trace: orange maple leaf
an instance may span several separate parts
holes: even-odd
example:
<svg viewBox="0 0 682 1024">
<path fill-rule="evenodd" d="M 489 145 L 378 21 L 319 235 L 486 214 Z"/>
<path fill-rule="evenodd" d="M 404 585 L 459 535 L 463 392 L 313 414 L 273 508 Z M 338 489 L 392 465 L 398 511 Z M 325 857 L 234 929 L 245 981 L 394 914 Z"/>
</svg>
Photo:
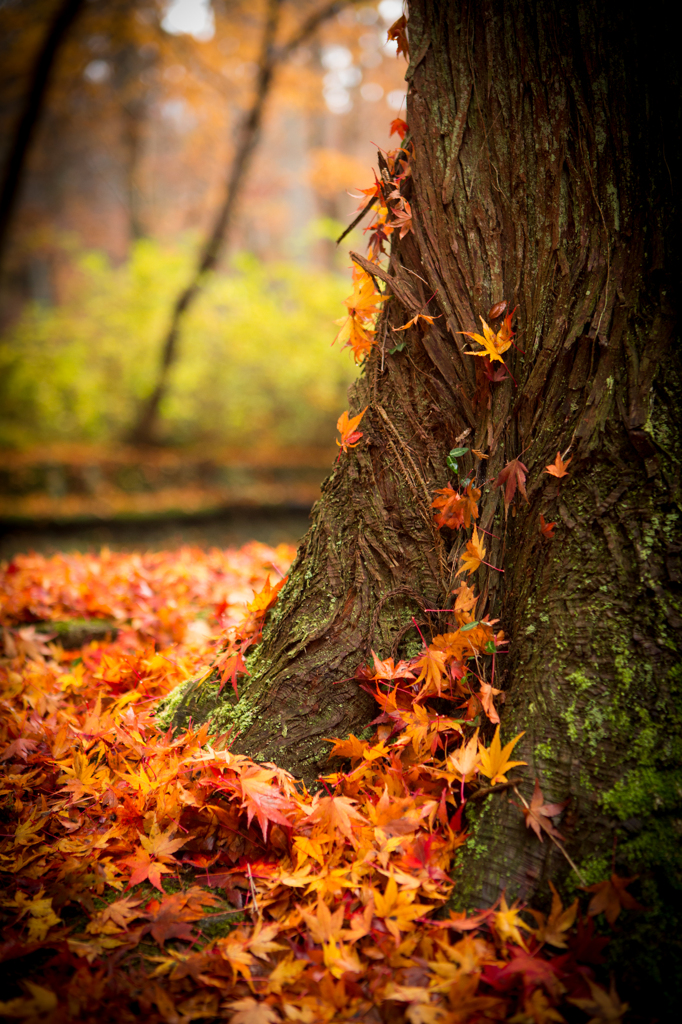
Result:
<svg viewBox="0 0 682 1024">
<path fill-rule="evenodd" d="M 406 33 L 407 27 L 407 20 L 404 14 L 392 24 L 388 30 L 387 35 L 389 41 L 394 40 L 397 44 L 397 57 L 402 53 L 409 60 L 409 46 Z"/>
<path fill-rule="evenodd" d="M 510 347 L 513 342 L 514 332 L 511 326 L 511 322 L 517 307 L 505 317 L 503 324 L 496 336 L 496 347 L 499 352 L 504 352 Z"/>
<path fill-rule="evenodd" d="M 255 592 L 253 600 L 246 605 L 249 611 L 258 615 L 264 615 L 276 603 L 280 591 L 286 582 L 288 577 L 283 577 L 272 587 L 269 574 L 261 591 Z"/>
<path fill-rule="evenodd" d="M 534 917 L 538 925 L 535 935 L 539 942 L 546 943 L 558 948 L 567 948 L 566 933 L 574 924 L 578 910 L 578 898 L 570 906 L 564 909 L 561 899 L 553 883 L 550 880 L 549 884 L 553 894 L 551 910 L 549 916 L 528 907 L 528 912 Z"/>
<path fill-rule="evenodd" d="M 232 1011 L 230 1018 L 231 1024 L 280 1024 L 281 1018 L 276 1009 L 263 1000 L 259 1001 L 250 996 L 227 1003 L 227 1007 Z"/>
<path fill-rule="evenodd" d="M 626 891 L 627 887 L 635 881 L 638 876 L 627 878 L 620 877 L 613 873 L 608 879 L 583 888 L 587 891 L 594 894 L 588 907 L 588 916 L 595 916 L 603 911 L 609 924 L 613 925 L 623 909 L 636 910 L 641 910 L 645 909 L 633 896 Z"/>
<path fill-rule="evenodd" d="M 346 452 L 357 445 L 364 434 L 356 429 L 368 408 L 369 407 L 365 407 L 360 414 L 351 418 L 348 415 L 348 411 L 344 411 L 337 421 L 337 429 L 341 435 L 341 440 L 336 442 L 341 451 Z"/>
<path fill-rule="evenodd" d="M 397 117 L 390 123 L 390 135 L 397 134 L 402 142 L 408 130 L 408 126 L 404 119 Z"/>
<path fill-rule="evenodd" d="M 446 527 L 457 530 L 463 526 L 470 528 L 472 518 L 478 518 L 478 502 L 482 492 L 470 482 L 462 496 L 448 483 L 445 488 L 437 489 L 434 493 L 439 496 L 432 503 L 432 507 L 440 510 L 436 516 L 436 524 L 439 528 Z"/>
<path fill-rule="evenodd" d="M 464 512 L 461 495 L 448 482 L 444 488 L 437 489 L 433 494 L 437 495 L 432 503 L 432 507 L 439 510 L 434 521 L 439 528 L 446 527 L 450 529 L 460 529 L 464 524 Z"/>
<path fill-rule="evenodd" d="M 473 588 L 463 582 L 452 593 L 456 595 L 456 599 L 453 609 L 459 626 L 464 625 L 471 620 L 474 607 L 475 608 L 478 598 Z"/>
<path fill-rule="evenodd" d="M 247 821 L 249 825 L 255 815 L 258 820 L 265 840 L 267 840 L 268 825 L 271 821 L 287 828 L 292 828 L 292 821 L 283 814 L 282 810 L 292 809 L 293 803 L 270 784 L 275 775 L 274 770 L 262 768 L 260 765 L 252 764 L 243 769 L 239 777 L 242 799 L 242 805 L 247 811 Z"/>
<path fill-rule="evenodd" d="M 414 674 L 410 669 L 406 661 L 399 661 L 396 665 L 393 658 L 389 658 L 383 661 L 379 659 L 373 650 L 372 650 L 375 672 L 370 678 L 374 680 L 388 681 L 396 679 L 415 680 Z"/>
<path fill-rule="evenodd" d="M 447 655 L 442 651 L 429 646 L 415 662 L 415 667 L 420 668 L 420 673 L 416 680 L 417 683 L 424 681 L 420 694 L 437 693 L 440 697 L 443 680 L 447 677 L 446 660 Z"/>
<path fill-rule="evenodd" d="M 485 560 L 486 550 L 482 540 L 478 535 L 476 526 L 474 525 L 472 538 L 466 544 L 465 551 L 461 556 L 462 566 L 455 575 L 459 576 L 463 571 L 469 574 L 477 570 L 481 564 Z"/>
<path fill-rule="evenodd" d="M 133 870 L 128 887 L 148 879 L 153 886 L 162 891 L 161 877 L 162 873 L 171 873 L 173 869 L 167 866 L 168 862 L 175 864 L 175 859 L 172 854 L 188 842 L 188 838 L 172 839 L 172 831 L 160 832 L 155 823 L 149 837 L 138 833 L 142 848 L 135 854 L 123 859 L 123 863 L 128 864 Z"/>
<path fill-rule="evenodd" d="M 478 748 L 478 736 L 479 730 L 477 728 L 474 734 L 468 742 L 460 747 L 448 757 L 447 764 L 462 778 L 462 783 L 470 781 L 478 769 L 480 761 L 480 756 Z"/>
<path fill-rule="evenodd" d="M 310 822 L 317 822 L 324 827 L 325 831 L 332 833 L 336 829 L 353 843 L 355 839 L 353 832 L 353 821 L 367 824 L 367 819 L 357 810 L 356 801 L 342 796 L 320 797 L 316 794 L 315 801 L 311 812 L 306 820 Z"/>
<path fill-rule="evenodd" d="M 494 705 L 493 698 L 502 693 L 502 690 L 494 688 L 492 685 L 481 681 L 480 686 L 480 692 L 476 694 L 487 717 L 494 724 L 499 724 L 500 720 L 499 715 Z"/>
<path fill-rule="evenodd" d="M 393 331 L 397 332 L 405 330 L 423 320 L 429 325 L 433 324 L 434 320 L 439 318 L 443 315 L 433 316 L 425 314 L 416 314 L 414 317 L 401 327 L 397 328 L 392 328 Z"/>
<path fill-rule="evenodd" d="M 413 927 L 412 922 L 419 917 L 423 917 L 432 907 L 415 903 L 416 890 L 412 889 L 405 889 L 399 890 L 395 878 L 390 876 L 384 894 L 373 888 L 372 893 L 375 909 L 375 915 L 383 920 L 386 927 L 393 936 L 397 945 L 400 941 L 400 933 Z"/>
<path fill-rule="evenodd" d="M 513 903 L 511 908 L 507 905 L 506 898 L 502 895 L 500 903 L 500 910 L 494 913 L 493 921 L 495 930 L 502 941 L 511 940 L 526 950 L 525 942 L 519 930 L 522 927 L 530 932 L 530 928 L 520 917 L 521 910 Z"/>
<path fill-rule="evenodd" d="M 544 472 L 560 479 L 568 475 L 566 468 L 572 460 L 572 456 L 564 462 L 560 452 L 558 452 L 554 463 L 545 467 Z"/>
</svg>

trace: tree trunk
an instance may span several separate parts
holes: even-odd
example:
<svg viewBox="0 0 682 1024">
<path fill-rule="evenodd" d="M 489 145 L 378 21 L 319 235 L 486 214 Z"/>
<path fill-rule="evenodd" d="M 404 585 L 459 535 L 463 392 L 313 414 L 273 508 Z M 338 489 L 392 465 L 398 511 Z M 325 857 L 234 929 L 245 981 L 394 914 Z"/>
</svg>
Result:
<svg viewBox="0 0 682 1024">
<path fill-rule="evenodd" d="M 414 231 L 393 245 L 388 273 L 394 298 L 386 304 L 376 347 L 352 393 L 351 412 L 367 407 L 360 446 L 339 458 L 313 512 L 313 521 L 236 704 L 215 689 L 190 689 L 176 701 L 176 721 L 206 716 L 239 732 L 234 748 L 277 763 L 310 780 L 325 766 L 326 737 L 363 729 L 374 714 L 372 703 L 351 677 L 373 648 L 381 656 L 414 653 L 420 644 L 410 618 L 439 633 L 444 622 L 423 609 L 447 607 L 462 537 L 433 529 L 432 490 L 447 483 L 446 454 L 460 439 L 489 456 L 478 463 L 482 528 L 490 532 L 487 558 L 505 573 L 480 568 L 477 587 L 512 642 L 495 682 L 508 692 L 501 729 L 507 737 L 526 731 L 514 754 L 527 762 L 525 796 L 537 776 L 548 800 L 571 800 L 561 827 L 570 853 L 589 883 L 609 875 L 615 838 L 617 871 L 643 871 L 642 901 L 657 910 L 680 903 L 682 868 L 679 846 L 682 675 L 675 661 L 679 616 L 680 362 L 673 345 L 678 268 L 673 182 L 679 166 L 679 94 L 676 57 L 665 37 L 663 8 L 643 16 L 627 5 L 553 0 L 453 3 L 411 0 L 408 125 L 414 149 L 411 195 Z M 566 868 L 553 844 L 538 842 L 509 801 L 496 795 L 480 806 L 461 865 L 456 899 L 467 907 L 493 901 L 505 887 L 509 898 L 530 898 Z M 515 379 L 489 384 L 463 335 L 502 298 L 517 307 L 518 345 L 505 359 Z M 494 479 L 517 456 L 528 466 L 527 503 L 517 500 L 506 516 Z M 426 334 L 412 328 L 403 351 L 389 355 L 391 328 L 403 325 L 434 295 L 427 312 L 441 315 Z M 661 969 L 659 948 L 642 953 L 642 929 L 637 938 L 642 976 Z M 542 471 L 570 446 L 569 476 L 560 481 Z M 546 540 L 538 529 L 540 515 L 557 523 L 555 540 Z"/>
<path fill-rule="evenodd" d="M 29 87 L 9 151 L 0 189 L 0 265 L 5 257 L 11 223 L 20 189 L 21 180 L 30 147 L 45 101 L 55 61 L 73 23 L 84 4 L 84 0 L 64 0 L 57 7 L 31 72 Z"/>
</svg>

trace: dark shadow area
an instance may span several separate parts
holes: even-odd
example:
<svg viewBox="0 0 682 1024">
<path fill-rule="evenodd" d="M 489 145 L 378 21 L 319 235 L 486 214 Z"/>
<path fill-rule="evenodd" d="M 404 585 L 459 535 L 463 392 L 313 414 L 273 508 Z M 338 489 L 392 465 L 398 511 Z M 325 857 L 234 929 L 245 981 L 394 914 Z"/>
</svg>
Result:
<svg viewBox="0 0 682 1024">
<path fill-rule="evenodd" d="M 22 522 L 0 521 L 0 559 L 11 559 L 15 554 L 34 551 L 45 555 L 57 552 L 98 550 L 106 546 L 113 550 L 162 550 L 184 545 L 195 545 L 202 548 L 239 546 L 251 540 L 273 545 L 281 543 L 298 543 L 308 529 L 309 513 L 307 509 L 288 508 L 270 509 L 230 509 L 217 514 L 129 521 L 114 520 L 80 523 Z"/>
</svg>

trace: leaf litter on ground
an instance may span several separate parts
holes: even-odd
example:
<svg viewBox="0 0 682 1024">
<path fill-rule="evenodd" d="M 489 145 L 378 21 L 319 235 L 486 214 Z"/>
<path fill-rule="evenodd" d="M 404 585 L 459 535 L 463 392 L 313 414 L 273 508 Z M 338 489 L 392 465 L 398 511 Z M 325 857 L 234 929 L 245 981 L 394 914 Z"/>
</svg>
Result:
<svg viewBox="0 0 682 1024">
<path fill-rule="evenodd" d="M 358 683 L 373 691 L 381 710 L 373 737 L 333 740 L 333 754 L 347 758 L 347 770 L 326 775 L 314 794 L 276 765 L 254 763 L 202 726 L 175 732 L 161 729 L 153 714 L 160 699 L 185 679 L 207 680 L 221 653 L 257 640 L 279 590 L 268 577 L 285 575 L 295 549 L 252 543 L 239 550 L 206 552 L 189 548 L 150 554 L 19 556 L 2 568 L 0 685 L 2 689 L 0 869 L 3 877 L 0 1015 L 26 1021 L 186 1021 L 227 1016 L 232 1022 L 357 1020 L 456 1021 L 503 1019 L 558 1020 L 565 1000 L 585 1009 L 610 995 L 600 988 L 590 958 L 594 943 L 574 941 L 575 904 L 565 912 L 555 892 L 550 918 L 534 911 L 536 929 L 503 896 L 489 912 L 469 918 L 448 909 L 457 852 L 466 840 L 460 809 L 480 784 L 505 782 L 515 738 L 501 747 L 498 725 L 488 746 L 480 738 L 480 716 L 499 722 L 478 669 L 494 634 L 491 622 L 473 619 L 475 592 L 463 584 L 456 593 L 452 628 L 407 662 L 373 656 L 373 665 L 358 669 Z M 26 629 L 72 618 L 117 622 L 117 637 L 93 639 L 76 651 L 27 636 Z M 559 805 L 545 805 L 537 789 L 531 805 L 543 830 Z M 616 905 L 594 885 L 590 915 Z M 452 701 L 452 717 L 435 710 L 429 700 Z M 620 906 L 636 905 L 620 886 Z M 470 688 L 479 679 L 479 698 Z"/>
</svg>

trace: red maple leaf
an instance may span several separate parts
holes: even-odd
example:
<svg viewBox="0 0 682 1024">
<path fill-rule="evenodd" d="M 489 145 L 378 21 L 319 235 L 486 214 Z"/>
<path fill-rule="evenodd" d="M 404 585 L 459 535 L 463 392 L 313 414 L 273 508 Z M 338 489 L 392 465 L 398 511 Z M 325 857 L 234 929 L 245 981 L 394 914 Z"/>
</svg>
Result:
<svg viewBox="0 0 682 1024">
<path fill-rule="evenodd" d="M 493 484 L 494 487 L 504 487 L 504 496 L 505 514 L 507 513 L 509 505 L 515 496 L 517 488 L 526 501 L 528 502 L 525 486 L 526 477 L 528 470 L 526 466 L 517 458 L 510 461 L 498 475 Z"/>
<path fill-rule="evenodd" d="M 545 539 L 550 540 L 554 538 L 554 531 L 556 526 L 556 522 L 547 522 L 541 513 L 539 516 L 539 531 Z"/>
</svg>

